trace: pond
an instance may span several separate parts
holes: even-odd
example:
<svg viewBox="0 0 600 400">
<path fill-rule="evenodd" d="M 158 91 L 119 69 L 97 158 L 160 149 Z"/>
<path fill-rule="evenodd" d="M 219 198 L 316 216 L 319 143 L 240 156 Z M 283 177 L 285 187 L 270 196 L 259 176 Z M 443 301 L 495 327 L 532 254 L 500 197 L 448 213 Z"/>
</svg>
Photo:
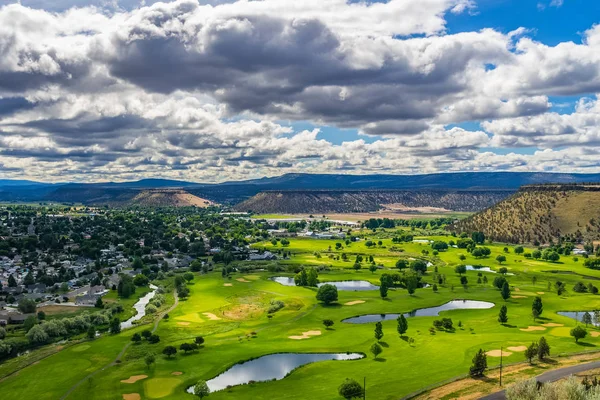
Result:
<svg viewBox="0 0 600 400">
<path fill-rule="evenodd" d="M 494 273 L 494 274 L 498 273 L 497 271 L 493 270 L 489 267 L 478 266 L 466 265 L 466 269 L 469 271 L 479 271 L 483 272 Z M 511 276 L 515 274 L 511 273 L 507 273 L 504 275 L 509 275 Z"/>
<path fill-rule="evenodd" d="M 562 312 L 557 312 L 558 315 L 565 316 L 576 320 L 580 322 L 583 322 L 583 317 L 586 311 L 566 311 L 564 312 L 560 311 Z M 592 321 L 594 321 L 594 311 L 587 311 L 590 315 L 592 317 Z M 598 326 L 600 326 L 600 321 L 596 321 L 598 322 L 593 322 L 593 325 Z"/>
<path fill-rule="evenodd" d="M 320 287 L 325 284 L 330 284 L 336 286 L 338 290 L 349 291 L 360 291 L 373 290 L 377 290 L 380 288 L 378 286 L 374 285 L 367 281 L 333 281 L 331 282 L 323 282 L 318 284 L 317 286 Z M 290 277 L 272 277 L 270 279 L 285 286 L 296 286 L 295 283 L 294 278 Z"/>
<path fill-rule="evenodd" d="M 256 359 L 237 364 L 211 380 L 206 382 L 211 392 L 222 390 L 230 386 L 245 384 L 253 381 L 260 382 L 283 379 L 291 372 L 298 367 L 315 362 L 333 360 L 355 360 L 364 358 L 364 354 L 354 353 L 317 353 L 313 354 L 291 353 L 283 353 L 263 356 Z M 193 386 L 187 389 L 188 393 L 193 393 Z"/>
<path fill-rule="evenodd" d="M 127 320 L 121 323 L 121 330 L 127 329 L 132 327 L 134 322 L 139 320 L 143 318 L 146 314 L 146 306 L 155 295 L 158 288 L 157 286 L 150 284 L 149 287 L 153 290 L 142 297 L 135 303 L 133 307 L 137 312 L 134 316 Z"/>
<path fill-rule="evenodd" d="M 440 312 L 445 311 L 467 309 L 488 309 L 494 307 L 495 304 L 490 302 L 469 300 L 453 300 L 439 306 L 419 309 L 403 314 L 407 318 L 414 317 L 439 316 Z M 396 320 L 401 314 L 367 314 L 346 319 L 341 322 L 357 324 L 371 323 L 389 320 Z"/>
</svg>

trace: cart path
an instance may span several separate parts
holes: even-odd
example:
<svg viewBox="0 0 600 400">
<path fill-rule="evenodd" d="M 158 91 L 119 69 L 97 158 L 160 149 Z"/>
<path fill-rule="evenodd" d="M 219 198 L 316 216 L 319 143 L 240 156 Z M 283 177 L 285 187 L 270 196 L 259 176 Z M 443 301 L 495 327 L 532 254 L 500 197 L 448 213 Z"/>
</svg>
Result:
<svg viewBox="0 0 600 400">
<path fill-rule="evenodd" d="M 537 381 L 544 383 L 556 381 L 574 374 L 591 370 L 600 368 L 600 361 L 593 361 L 595 362 L 586 363 L 557 369 L 546 372 L 536 377 Z M 503 400 L 506 398 L 505 394 L 505 390 L 503 390 L 480 398 L 480 400 Z"/>
<path fill-rule="evenodd" d="M 85 382 L 99 373 L 114 365 L 118 363 L 127 350 L 132 344 L 132 342 L 128 342 L 119 353 L 116 358 L 112 362 L 97 370 L 91 373 L 79 381 L 68 390 L 59 400 L 64 400 L 73 392 Z M 163 319 L 164 315 L 169 313 L 173 311 L 177 306 L 179 302 L 179 299 L 177 295 L 177 291 L 175 289 L 174 294 L 174 304 L 168 309 L 159 315 L 155 321 L 152 328 L 151 332 L 153 333 L 157 330 L 159 322 Z"/>
</svg>

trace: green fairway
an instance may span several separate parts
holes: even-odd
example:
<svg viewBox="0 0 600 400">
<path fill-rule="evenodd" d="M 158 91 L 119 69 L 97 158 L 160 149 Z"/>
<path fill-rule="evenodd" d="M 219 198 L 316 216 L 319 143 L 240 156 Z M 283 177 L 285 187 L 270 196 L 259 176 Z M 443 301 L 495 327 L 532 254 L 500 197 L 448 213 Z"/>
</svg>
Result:
<svg viewBox="0 0 600 400">
<path fill-rule="evenodd" d="M 396 399 L 421 388 L 467 372 L 474 354 L 481 348 L 488 351 L 525 346 L 545 335 L 554 354 L 593 350 L 600 345 L 600 337 L 589 335 L 577 344 L 569 334 L 576 321 L 557 315 L 557 311 L 593 310 L 600 307 L 600 297 L 590 294 L 579 294 L 570 289 L 579 281 L 596 283 L 577 274 L 600 279 L 600 272 L 584 268 L 582 259 L 564 256 L 556 263 L 532 260 L 514 253 L 512 245 L 506 254 L 502 244 L 485 245 L 491 249 L 490 257 L 477 259 L 463 249 L 451 248 L 434 256 L 429 245 L 424 243 L 393 243 L 381 233 L 382 246 L 367 248 L 364 240 L 335 249 L 337 241 L 291 238 L 284 250 L 292 252 L 291 259 L 282 261 L 282 266 L 317 265 L 332 268 L 320 272 L 319 281 L 364 280 L 377 284 L 382 273 L 398 273 L 393 267 L 398 259 L 424 258 L 434 264 L 423 277 L 423 283 L 433 284 L 434 268 L 438 268 L 438 276 L 445 275 L 446 281 L 435 294 L 431 288 L 419 289 L 411 297 L 405 289 L 391 289 L 386 300 L 381 299 L 379 291 L 339 292 L 339 301 L 328 307 L 315 300 L 316 289 L 284 286 L 268 279 L 273 276 L 293 276 L 289 273 L 258 271 L 235 274 L 229 278 L 222 278 L 220 272 L 197 276 L 189 286 L 190 298 L 181 301 L 168 320 L 161 320 L 156 333 L 161 337 L 158 344 L 143 343 L 129 347 L 121 362 L 98 373 L 71 393 L 69 399 L 116 399 L 124 394 L 139 393 L 141 398 L 160 399 L 193 398 L 184 391 L 200 379 L 209 380 L 239 362 L 268 354 L 284 352 L 362 352 L 368 357 L 354 361 L 323 361 L 303 366 L 282 380 L 237 386 L 211 394 L 210 399 L 336 399 L 338 385 L 347 377 L 361 381 L 366 376 L 369 398 Z M 63 350 L 2 381 L 4 399 L 36 398 L 45 399 L 58 398 L 80 379 L 109 363 L 140 327 Z M 376 361 L 368 350 L 374 342 L 374 324 L 350 324 L 340 322 L 346 318 L 364 314 L 397 313 L 443 304 L 454 299 L 470 299 L 496 303 L 492 309 L 448 311 L 441 316 L 453 318 L 455 331 L 429 331 L 436 317 L 408 318 L 408 330 L 403 338 L 396 331 L 396 321 L 383 321 L 382 353 Z M 505 302 L 491 281 L 499 274 L 482 272 L 489 282 L 478 284 L 478 271 L 467 271 L 468 287 L 464 288 L 453 268 L 460 263 L 499 268 L 496 256 L 501 254 L 508 259 L 502 263 L 513 275 L 507 276 L 514 296 Z M 180 351 L 170 359 L 160 353 L 165 346 L 192 342 L 197 335 L 207 340 L 198 351 L 185 354 Z M 371 273 L 365 267 L 353 271 L 354 257 L 359 254 L 364 257 L 373 256 L 375 263 L 385 266 Z M 543 298 L 543 315 L 535 322 L 531 316 L 531 305 L 535 295 Z M 525 360 L 521 350 L 508 351 L 503 362 L 511 363 Z M 508 306 L 508 324 L 502 325 L 496 320 L 502 304 Z M 277 299 L 286 305 L 268 318 L 267 308 Z M 566 283 L 567 292 L 558 297 L 553 286 L 557 279 Z M 144 355 L 155 352 L 156 362 L 149 367 L 144 364 Z M 120 382 L 138 374 L 149 376 L 134 383 Z M 284 248 L 265 242 L 254 247 L 275 250 Z M 323 319 L 333 319 L 332 329 L 324 329 Z M 488 365 L 497 365 L 501 359 L 489 355 Z M 452 237 L 428 237 L 427 239 L 450 241 Z M 350 261 L 336 260 L 345 251 Z M 312 331 L 305 339 L 290 339 Z"/>
</svg>

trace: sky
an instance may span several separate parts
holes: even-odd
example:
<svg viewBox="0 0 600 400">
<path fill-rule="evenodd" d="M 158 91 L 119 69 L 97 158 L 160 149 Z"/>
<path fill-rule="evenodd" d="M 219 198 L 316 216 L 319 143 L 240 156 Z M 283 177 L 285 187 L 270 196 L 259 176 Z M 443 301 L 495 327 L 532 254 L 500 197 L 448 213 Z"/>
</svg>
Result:
<svg viewBox="0 0 600 400">
<path fill-rule="evenodd" d="M 183 0 L 159 2 L 152 0 L 0 0 L 0 179 L 28 179 L 47 182 L 88 182 L 167 178 L 209 183 L 294 173 L 405 174 L 469 171 L 600 172 L 600 2 L 592 0 L 384 0 L 373 1 L 335 0 Z"/>
</svg>

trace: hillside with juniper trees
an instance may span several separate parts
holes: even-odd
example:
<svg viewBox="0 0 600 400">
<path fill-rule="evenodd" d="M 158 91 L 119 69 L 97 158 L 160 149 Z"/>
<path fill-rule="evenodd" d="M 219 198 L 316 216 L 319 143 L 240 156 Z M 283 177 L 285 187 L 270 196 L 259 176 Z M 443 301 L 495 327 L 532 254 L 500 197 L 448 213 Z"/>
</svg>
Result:
<svg viewBox="0 0 600 400">
<path fill-rule="evenodd" d="M 550 184 L 524 186 L 518 192 L 493 206 L 456 223 L 452 228 L 456 233 L 479 231 L 483 233 L 492 240 L 511 243 L 523 243 L 542 244 L 564 239 L 570 240 L 574 242 L 583 242 L 600 239 L 600 184 L 562 185 Z"/>
</svg>

